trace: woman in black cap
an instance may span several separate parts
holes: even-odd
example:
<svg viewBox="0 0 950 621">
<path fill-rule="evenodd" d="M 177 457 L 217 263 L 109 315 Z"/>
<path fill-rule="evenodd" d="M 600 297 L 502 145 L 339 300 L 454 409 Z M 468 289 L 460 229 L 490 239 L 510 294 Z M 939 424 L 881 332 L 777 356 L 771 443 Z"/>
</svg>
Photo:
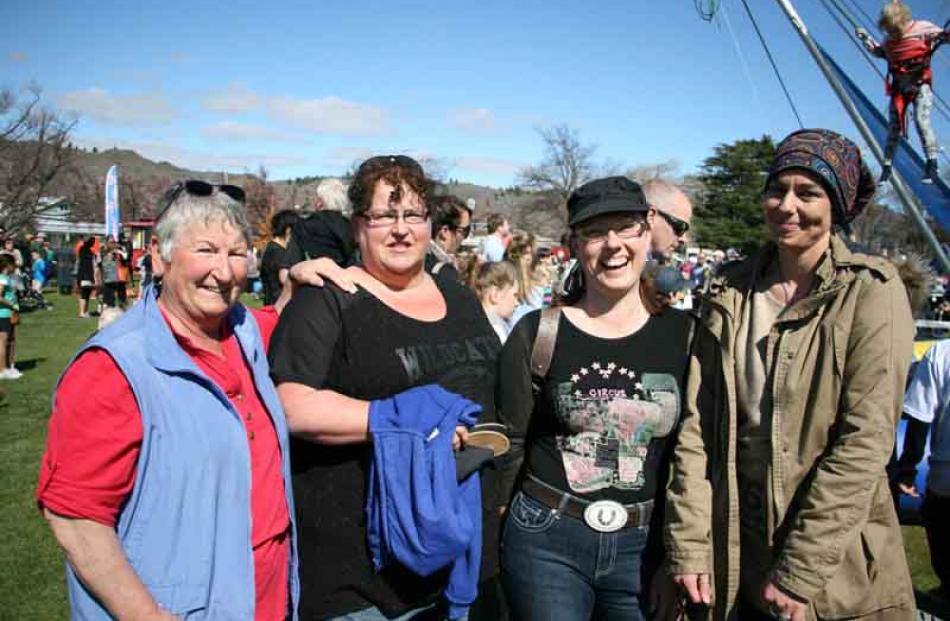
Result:
<svg viewBox="0 0 950 621">
<path fill-rule="evenodd" d="M 662 471 L 669 440 L 680 416 L 691 319 L 675 309 L 652 317 L 640 298 L 640 279 L 651 241 L 649 208 L 639 185 L 621 176 L 593 181 L 575 190 L 568 203 L 571 244 L 579 264 L 560 306 L 528 314 L 514 329 L 501 354 L 499 380 L 499 415 L 513 437 L 515 459 L 505 471 L 506 489 L 516 491 L 508 509 L 502 549 L 502 575 L 513 618 L 528 620 L 612 618 L 639 619 L 641 615 L 641 570 L 655 495 L 665 482 Z"/>
<path fill-rule="evenodd" d="M 871 199 L 875 184 L 854 143 L 828 130 L 802 130 L 789 135 L 778 147 L 765 188 L 762 208 L 770 240 L 757 255 L 726 268 L 711 281 L 693 348 L 686 409 L 672 465 L 664 537 L 669 568 L 692 603 L 713 605 L 713 618 L 774 618 L 800 621 L 816 618 L 913 618 L 913 594 L 885 469 L 893 444 L 915 329 L 906 294 L 895 268 L 884 259 L 851 252 L 835 229 L 844 229 Z"/>
</svg>

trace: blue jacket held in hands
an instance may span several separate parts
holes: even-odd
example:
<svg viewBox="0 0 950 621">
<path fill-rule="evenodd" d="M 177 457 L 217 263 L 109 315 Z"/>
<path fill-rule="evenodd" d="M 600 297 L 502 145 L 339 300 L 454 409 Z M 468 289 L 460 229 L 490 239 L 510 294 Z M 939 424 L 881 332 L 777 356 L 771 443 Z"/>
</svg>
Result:
<svg viewBox="0 0 950 621">
<path fill-rule="evenodd" d="M 369 428 L 373 438 L 373 459 L 370 465 L 366 506 L 368 543 L 373 564 L 377 571 L 394 560 L 424 577 L 451 564 L 449 583 L 444 594 L 449 606 L 449 618 L 462 618 L 477 595 L 482 544 L 481 536 L 482 520 L 480 478 L 477 472 L 460 482 L 456 480 L 455 457 L 451 442 L 457 425 L 474 425 L 481 406 L 436 385 L 427 385 L 410 389 L 390 398 L 371 402 Z"/>
</svg>

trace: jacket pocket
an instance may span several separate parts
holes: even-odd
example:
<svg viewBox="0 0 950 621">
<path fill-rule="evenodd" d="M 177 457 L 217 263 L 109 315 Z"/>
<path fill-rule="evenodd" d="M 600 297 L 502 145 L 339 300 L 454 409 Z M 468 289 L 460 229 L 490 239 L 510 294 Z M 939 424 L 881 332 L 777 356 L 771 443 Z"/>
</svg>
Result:
<svg viewBox="0 0 950 621">
<path fill-rule="evenodd" d="M 538 533 L 546 531 L 554 522 L 556 518 L 553 510 L 539 501 L 519 491 L 509 508 L 509 521 L 519 528 L 529 532 Z"/>
<path fill-rule="evenodd" d="M 902 546 L 897 545 L 884 525 L 871 523 L 862 530 L 849 547 L 841 564 L 815 601 L 816 610 L 820 619 L 843 619 L 865 615 L 881 610 L 912 604 L 911 593 Z"/>
</svg>

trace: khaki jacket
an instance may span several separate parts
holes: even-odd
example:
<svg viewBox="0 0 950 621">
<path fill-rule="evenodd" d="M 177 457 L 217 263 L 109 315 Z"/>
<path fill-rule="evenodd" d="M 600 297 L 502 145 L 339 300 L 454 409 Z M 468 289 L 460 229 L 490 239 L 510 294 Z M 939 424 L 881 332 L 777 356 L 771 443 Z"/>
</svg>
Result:
<svg viewBox="0 0 950 621">
<path fill-rule="evenodd" d="M 853 253 L 834 235 L 829 253 L 819 265 L 813 293 L 782 312 L 768 338 L 766 368 L 775 368 L 767 389 L 772 395 L 771 462 L 770 488 L 777 527 L 767 534 L 773 546 L 772 579 L 782 588 L 810 603 L 810 618 L 833 619 L 882 614 L 888 618 L 913 618 L 913 593 L 898 524 L 885 473 L 901 409 L 905 379 L 912 353 L 914 326 L 906 293 L 893 265 L 884 259 Z M 672 573 L 712 573 L 714 592 L 714 619 L 735 619 L 739 579 L 739 526 L 736 466 L 737 435 L 736 378 L 733 349 L 738 325 L 738 314 L 757 274 L 778 258 L 773 243 L 755 256 L 727 268 L 711 281 L 693 348 L 684 417 L 674 458 L 668 492 L 664 540 Z"/>
</svg>

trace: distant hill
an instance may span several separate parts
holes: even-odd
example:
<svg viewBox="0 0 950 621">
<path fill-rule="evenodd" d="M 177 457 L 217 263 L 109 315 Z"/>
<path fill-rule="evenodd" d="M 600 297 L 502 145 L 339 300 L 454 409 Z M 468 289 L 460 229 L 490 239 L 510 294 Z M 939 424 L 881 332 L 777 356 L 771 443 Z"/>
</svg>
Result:
<svg viewBox="0 0 950 621">
<path fill-rule="evenodd" d="M 226 173 L 190 170 L 175 165 L 167 161 L 156 162 L 144 157 L 133 150 L 113 148 L 104 150 L 78 150 L 75 162 L 77 167 L 91 178 L 104 179 L 109 168 L 115 164 L 119 165 L 121 174 L 138 180 L 157 179 L 166 179 L 175 180 L 189 178 L 202 179 L 214 182 L 222 182 Z M 237 184 L 246 179 L 248 175 L 240 174 L 228 174 L 228 182 Z"/>
</svg>

